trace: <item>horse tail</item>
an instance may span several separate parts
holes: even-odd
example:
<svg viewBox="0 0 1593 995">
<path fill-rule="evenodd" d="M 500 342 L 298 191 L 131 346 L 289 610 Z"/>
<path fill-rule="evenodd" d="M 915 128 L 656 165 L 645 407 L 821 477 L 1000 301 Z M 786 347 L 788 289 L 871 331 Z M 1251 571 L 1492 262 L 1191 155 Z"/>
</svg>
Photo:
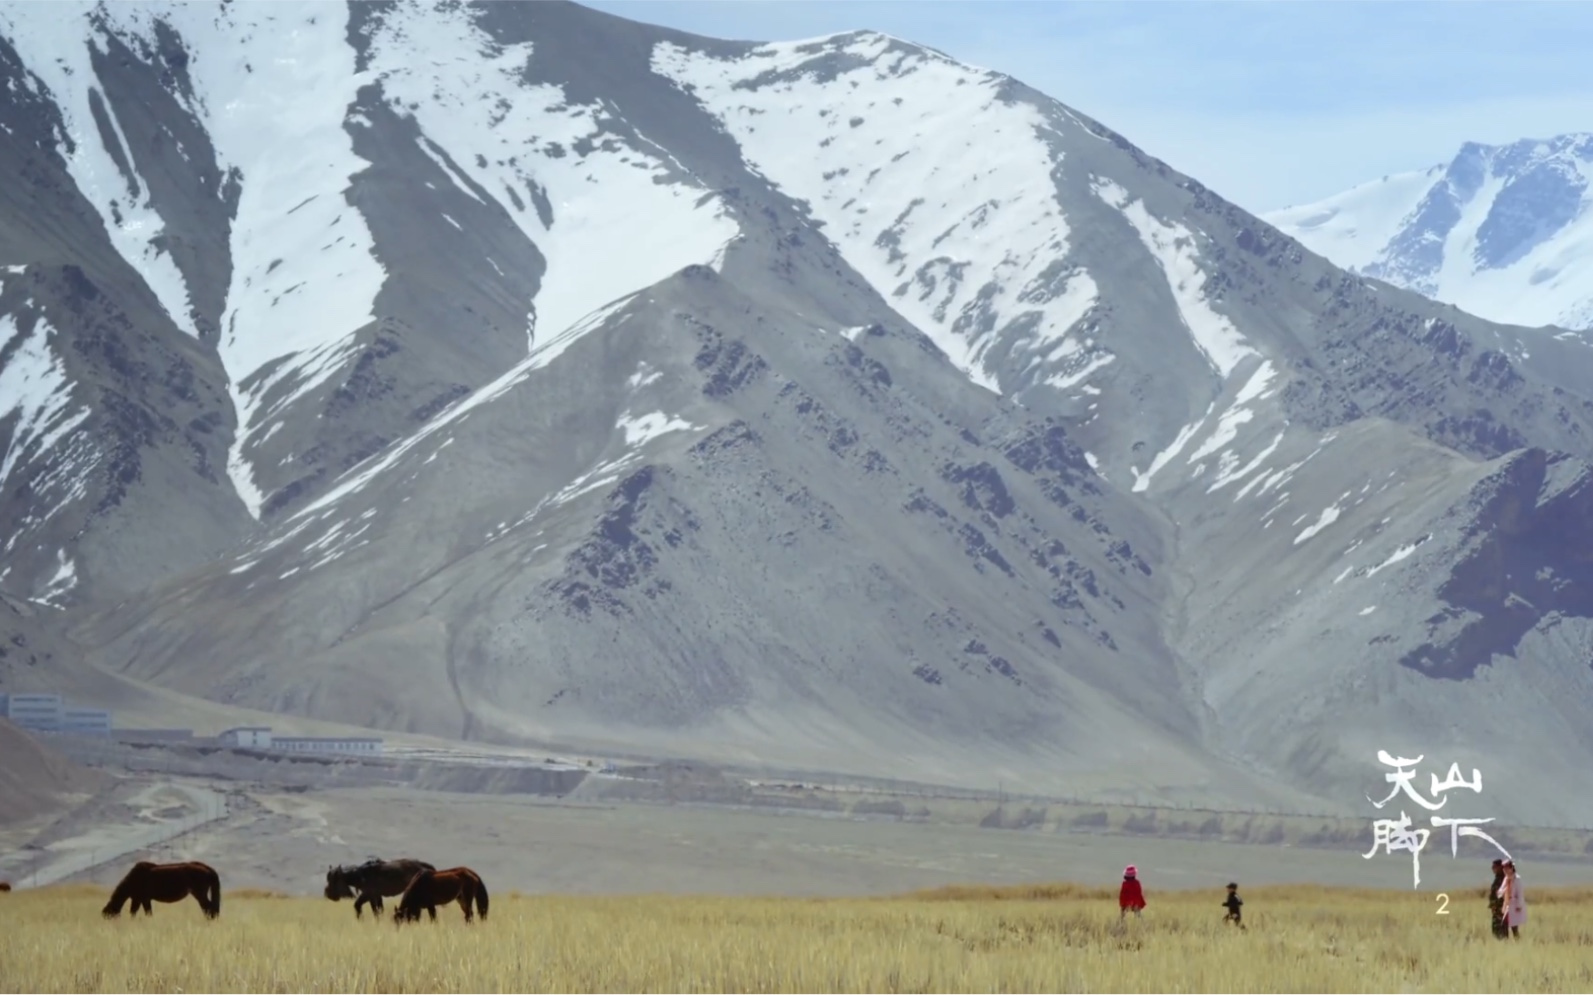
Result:
<svg viewBox="0 0 1593 995">
<path fill-rule="evenodd" d="M 219 917 L 221 910 L 221 889 L 219 875 L 214 869 L 206 866 L 206 882 L 209 893 L 209 904 L 205 911 L 208 917 L 213 918 Z"/>
<path fill-rule="evenodd" d="M 480 875 L 474 875 L 475 879 L 476 899 L 477 912 L 483 921 L 487 919 L 489 906 L 489 898 L 488 891 Z"/>
</svg>

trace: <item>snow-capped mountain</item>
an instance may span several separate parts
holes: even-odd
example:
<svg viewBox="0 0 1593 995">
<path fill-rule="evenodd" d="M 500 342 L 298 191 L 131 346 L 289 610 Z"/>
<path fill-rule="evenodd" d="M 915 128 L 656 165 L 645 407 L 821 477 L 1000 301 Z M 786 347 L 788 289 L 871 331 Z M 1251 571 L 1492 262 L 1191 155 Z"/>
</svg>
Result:
<svg viewBox="0 0 1593 995">
<path fill-rule="evenodd" d="M 1450 163 L 1373 181 L 1317 203 L 1271 212 L 1265 219 L 1342 267 L 1404 287 L 1493 321 L 1535 327 L 1551 325 L 1578 332 L 1593 329 L 1593 159 L 1593 134 L 1567 134 L 1544 140 L 1524 140 L 1500 147 L 1467 143 Z"/>
<path fill-rule="evenodd" d="M 776 45 L 711 41 L 552 2 L 481 4 L 12 4 L 0 8 L 0 164 L 20 182 L 0 186 L 1 590 L 33 607 L 24 641 L 50 641 L 52 665 L 0 658 L 0 681 L 33 685 L 70 677 L 77 660 L 180 694 L 371 726 L 487 740 L 568 743 L 985 785 L 995 776 L 1042 791 L 1299 807 L 1354 806 L 1378 748 L 1474 760 L 1505 781 L 1497 796 L 1545 821 L 1585 818 L 1592 804 L 1557 789 L 1593 756 L 1586 716 L 1593 609 L 1577 536 L 1593 525 L 1593 356 L 1548 332 L 1501 327 L 1340 270 L 1089 119 L 1012 79 L 871 31 Z"/>
</svg>

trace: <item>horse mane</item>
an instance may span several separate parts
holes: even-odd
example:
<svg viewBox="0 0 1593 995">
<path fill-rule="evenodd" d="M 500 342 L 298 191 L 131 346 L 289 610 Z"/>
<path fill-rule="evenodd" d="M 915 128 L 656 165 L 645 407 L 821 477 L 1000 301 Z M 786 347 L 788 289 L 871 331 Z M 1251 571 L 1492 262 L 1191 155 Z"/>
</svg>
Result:
<svg viewBox="0 0 1593 995">
<path fill-rule="evenodd" d="M 436 869 L 432 867 L 424 867 L 411 877 L 409 884 L 406 888 L 406 893 L 414 889 L 419 882 L 428 881 L 435 877 L 437 873 Z"/>
<path fill-rule="evenodd" d="M 428 867 L 424 867 L 412 876 L 400 896 L 399 908 L 404 909 L 413 905 L 418 909 L 419 899 L 422 892 L 423 884 L 436 876 L 436 869 Z"/>
<path fill-rule="evenodd" d="M 376 856 L 371 856 L 361 863 L 353 864 L 339 865 L 337 870 L 343 874 L 352 877 L 359 877 L 380 870 L 388 861 Z"/>
<path fill-rule="evenodd" d="M 384 862 L 377 858 L 372 858 L 360 863 L 339 864 L 332 866 L 331 871 L 343 876 L 355 876 L 380 866 Z"/>
</svg>

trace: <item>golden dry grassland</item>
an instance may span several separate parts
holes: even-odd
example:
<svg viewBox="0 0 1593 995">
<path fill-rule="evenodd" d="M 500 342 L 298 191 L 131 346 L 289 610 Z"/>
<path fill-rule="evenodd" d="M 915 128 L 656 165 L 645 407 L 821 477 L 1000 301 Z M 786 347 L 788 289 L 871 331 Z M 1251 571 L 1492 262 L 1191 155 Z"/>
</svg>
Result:
<svg viewBox="0 0 1593 995">
<path fill-rule="evenodd" d="M 207 922 L 194 902 L 156 906 L 154 918 L 102 920 L 105 888 L 75 885 L 0 894 L 0 992 L 497 992 L 501 991 L 774 992 L 1073 991 L 1080 992 L 1593 992 L 1593 890 L 1535 888 L 1520 942 L 1501 942 L 1490 937 L 1482 891 L 1451 894 L 1448 915 L 1439 915 L 1432 892 L 1371 891 L 1304 886 L 1244 889 L 1247 931 L 1222 924 L 1221 891 L 1149 892 L 1145 918 L 1120 925 L 1114 891 L 1061 885 L 1008 888 L 966 887 L 881 899 L 759 899 L 673 896 L 591 897 L 496 894 L 488 922 L 467 927 L 456 905 L 439 910 L 439 922 L 397 927 L 389 919 L 356 921 L 350 904 L 245 891 L 225 892 L 221 918 Z"/>
</svg>

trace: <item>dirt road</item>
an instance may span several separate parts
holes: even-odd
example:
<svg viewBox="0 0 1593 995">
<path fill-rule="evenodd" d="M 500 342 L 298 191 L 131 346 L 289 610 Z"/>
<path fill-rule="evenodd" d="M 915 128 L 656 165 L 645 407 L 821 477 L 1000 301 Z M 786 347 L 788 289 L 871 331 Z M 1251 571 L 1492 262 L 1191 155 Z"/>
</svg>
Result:
<svg viewBox="0 0 1593 995">
<path fill-rule="evenodd" d="M 147 850 L 208 824 L 227 818 L 228 810 L 225 796 L 207 788 L 176 782 L 159 782 L 145 785 L 121 802 L 128 809 L 124 820 L 108 820 L 84 832 L 34 848 L 23 849 L 0 860 L 0 875 L 12 880 L 16 889 L 49 885 L 129 854 Z"/>
</svg>

